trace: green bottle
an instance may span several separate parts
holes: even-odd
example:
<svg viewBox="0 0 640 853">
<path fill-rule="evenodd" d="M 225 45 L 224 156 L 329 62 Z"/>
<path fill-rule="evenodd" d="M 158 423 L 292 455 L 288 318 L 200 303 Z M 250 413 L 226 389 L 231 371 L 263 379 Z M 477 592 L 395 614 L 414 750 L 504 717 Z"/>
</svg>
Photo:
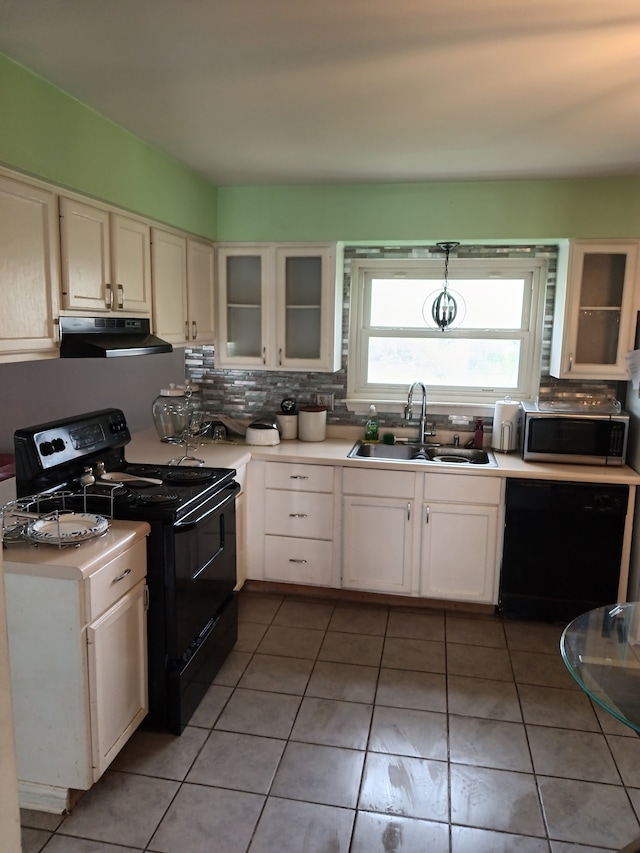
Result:
<svg viewBox="0 0 640 853">
<path fill-rule="evenodd" d="M 375 405 L 370 405 L 369 416 L 365 424 L 365 439 L 369 441 L 377 441 L 379 437 L 379 423 Z"/>
</svg>

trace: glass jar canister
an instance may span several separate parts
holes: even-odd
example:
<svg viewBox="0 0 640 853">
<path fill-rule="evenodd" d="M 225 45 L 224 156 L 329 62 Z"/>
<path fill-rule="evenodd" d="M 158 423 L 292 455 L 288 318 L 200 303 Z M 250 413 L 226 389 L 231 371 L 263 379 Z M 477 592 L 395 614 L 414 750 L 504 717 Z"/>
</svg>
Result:
<svg viewBox="0 0 640 853">
<path fill-rule="evenodd" d="M 152 411 L 155 427 L 159 437 L 163 442 L 176 443 L 183 441 L 190 426 L 195 407 L 195 400 L 193 394 L 194 388 L 188 386 L 180 386 L 170 383 L 168 388 L 161 389 L 159 396 L 155 399 L 152 405 Z"/>
</svg>

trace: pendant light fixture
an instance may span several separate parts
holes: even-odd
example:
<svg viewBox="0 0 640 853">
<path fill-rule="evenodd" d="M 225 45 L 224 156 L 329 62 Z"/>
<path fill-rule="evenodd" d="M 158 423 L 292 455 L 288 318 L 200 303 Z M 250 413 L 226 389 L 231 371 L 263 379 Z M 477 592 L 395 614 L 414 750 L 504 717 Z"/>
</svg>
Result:
<svg viewBox="0 0 640 853">
<path fill-rule="evenodd" d="M 431 316 L 437 327 L 444 331 L 451 326 L 454 322 L 458 313 L 458 306 L 455 297 L 448 291 L 448 277 L 449 257 L 451 252 L 456 250 L 459 246 L 459 242 L 442 242 L 437 244 L 438 248 L 445 252 L 445 261 L 443 287 L 442 291 L 436 296 L 431 307 Z"/>
</svg>

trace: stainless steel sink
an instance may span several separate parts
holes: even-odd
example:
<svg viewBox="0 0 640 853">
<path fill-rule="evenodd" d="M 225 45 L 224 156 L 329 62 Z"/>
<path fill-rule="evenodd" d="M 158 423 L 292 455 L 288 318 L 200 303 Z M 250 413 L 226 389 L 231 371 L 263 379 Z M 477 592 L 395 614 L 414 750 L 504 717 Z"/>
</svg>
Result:
<svg viewBox="0 0 640 853">
<path fill-rule="evenodd" d="M 371 459 L 377 461 L 422 463 L 430 464 L 468 466 L 469 465 L 480 465 L 490 467 L 498 467 L 494 454 L 490 451 L 472 448 L 463 448 L 451 445 L 425 445 L 402 443 L 391 445 L 361 441 L 357 441 L 348 454 L 348 458 L 356 458 Z"/>
</svg>

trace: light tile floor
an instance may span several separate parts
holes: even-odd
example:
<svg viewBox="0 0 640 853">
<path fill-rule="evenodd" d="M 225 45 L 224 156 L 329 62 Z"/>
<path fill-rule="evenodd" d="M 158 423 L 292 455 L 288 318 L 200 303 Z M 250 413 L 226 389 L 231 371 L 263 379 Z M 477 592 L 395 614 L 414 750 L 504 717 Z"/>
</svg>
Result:
<svg viewBox="0 0 640 853">
<path fill-rule="evenodd" d="M 242 592 L 239 641 L 181 737 L 139 730 L 102 778 L 66 818 L 23 811 L 23 853 L 133 853 L 457 853 L 559 853 L 616 850 L 640 833 L 640 738 L 593 704 L 568 675 L 559 654 L 560 626 L 509 621 L 454 612 L 424 611 Z"/>
</svg>

